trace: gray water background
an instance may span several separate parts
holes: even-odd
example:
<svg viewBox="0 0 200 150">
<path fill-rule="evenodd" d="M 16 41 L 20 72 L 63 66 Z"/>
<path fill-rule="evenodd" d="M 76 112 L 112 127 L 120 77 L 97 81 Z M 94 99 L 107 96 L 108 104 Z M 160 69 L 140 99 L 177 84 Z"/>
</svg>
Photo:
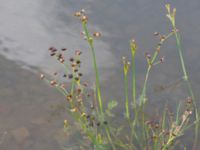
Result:
<svg viewBox="0 0 200 150">
<path fill-rule="evenodd" d="M 134 37 L 138 44 L 138 50 L 136 59 L 138 72 L 137 75 L 139 90 L 144 80 L 145 70 L 146 65 L 144 57 L 144 52 L 152 52 L 155 46 L 157 41 L 153 34 L 156 31 L 167 34 L 170 30 L 169 22 L 165 16 L 165 10 L 164 5 L 166 1 L 151 0 L 147 1 L 143 0 L 103 0 L 99 1 L 89 0 L 82 1 L 66 0 L 59 0 L 55 1 L 51 0 L 20 0 L 16 1 L 10 0 L 0 0 L 0 53 L 2 56 L 0 58 L 0 90 L 1 88 L 0 97 L 0 131 L 1 135 L 6 134 L 0 147 L 3 150 L 33 150 L 37 149 L 46 150 L 50 150 L 61 149 L 62 146 L 71 147 L 76 144 L 76 131 L 72 131 L 66 135 L 63 132 L 63 120 L 68 117 L 63 111 L 62 104 L 65 102 L 62 96 L 44 83 L 38 80 L 38 75 L 40 71 L 50 74 L 61 69 L 49 55 L 47 50 L 51 45 L 59 48 L 66 47 L 70 50 L 67 55 L 71 56 L 74 50 L 82 48 L 83 54 L 82 59 L 84 64 L 82 70 L 86 79 L 92 80 L 93 76 L 90 53 L 87 49 L 87 45 L 84 40 L 80 38 L 81 25 L 79 21 L 73 17 L 73 13 L 82 8 L 86 9 L 90 18 L 89 28 L 93 31 L 101 31 L 103 36 L 99 40 L 95 41 L 98 65 L 101 71 L 101 83 L 105 99 L 116 99 L 121 102 L 123 102 L 122 70 L 121 57 L 126 56 L 130 58 L 129 40 Z M 200 15 L 200 2 L 197 0 L 179 0 L 170 4 L 177 8 L 177 24 L 178 28 L 181 32 L 185 59 L 187 66 L 197 99 L 199 98 L 199 82 L 200 64 L 199 57 L 200 21 L 198 16 Z M 178 55 L 176 48 L 174 39 L 170 39 L 164 46 L 160 55 L 165 56 L 166 62 L 152 70 L 150 78 L 148 94 L 154 108 L 161 106 L 166 102 L 175 107 L 178 101 L 183 100 L 187 95 L 185 88 L 182 84 L 177 88 L 160 92 L 155 92 L 155 88 L 157 88 L 161 85 L 166 85 L 180 79 L 182 73 L 180 67 Z"/>
</svg>

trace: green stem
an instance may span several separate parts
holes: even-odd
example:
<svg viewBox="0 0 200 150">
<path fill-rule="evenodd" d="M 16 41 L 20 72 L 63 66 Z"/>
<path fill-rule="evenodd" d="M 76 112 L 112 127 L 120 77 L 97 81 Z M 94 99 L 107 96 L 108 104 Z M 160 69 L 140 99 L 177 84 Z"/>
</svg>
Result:
<svg viewBox="0 0 200 150">
<path fill-rule="evenodd" d="M 85 21 L 82 22 L 82 23 L 85 34 L 87 38 L 87 40 L 89 44 L 92 55 L 93 61 L 93 66 L 95 71 L 96 83 L 97 93 L 97 97 L 98 101 L 101 114 L 102 115 L 104 115 L 103 111 L 103 107 L 102 102 L 101 93 L 99 81 L 99 75 L 96 61 L 96 57 L 93 44 L 93 39 L 91 37 L 87 28 L 87 25 Z"/>
<path fill-rule="evenodd" d="M 175 35 L 177 47 L 179 54 L 181 64 L 183 73 L 183 78 L 187 85 L 188 90 L 191 97 L 192 98 L 195 111 L 195 119 L 198 120 L 199 120 L 198 107 L 197 109 L 196 101 L 194 95 L 188 75 L 186 70 L 185 63 L 183 57 L 183 52 L 181 46 L 180 40 L 180 36 L 176 31 L 175 33 Z M 197 144 L 198 136 L 199 128 L 199 124 L 196 124 L 195 129 L 195 137 L 194 148 L 195 150 L 195 145 Z M 173 29 L 175 32 L 176 30 L 176 26 L 174 24 Z"/>
<path fill-rule="evenodd" d="M 126 114 L 126 118 L 129 119 L 130 119 L 129 105 L 129 101 L 128 92 L 128 82 L 127 75 L 124 71 L 124 86 L 125 92 L 124 90 L 125 94 L 125 104 Z"/>
<path fill-rule="evenodd" d="M 187 74 L 185 65 L 183 57 L 183 53 L 181 48 L 180 39 L 180 35 L 176 32 L 175 34 L 177 47 L 178 49 L 180 59 L 183 73 L 183 79 L 186 81 L 188 81 L 188 75 Z M 176 30 L 175 26 L 174 29 L 175 30 Z"/>
<path fill-rule="evenodd" d="M 112 141 L 110 134 L 109 128 L 107 127 L 105 127 L 106 130 L 106 134 L 109 141 L 113 150 L 116 150 L 115 146 Z"/>
<path fill-rule="evenodd" d="M 144 83 L 142 92 L 140 100 L 140 104 L 144 104 L 146 101 L 146 92 L 147 82 L 151 68 L 153 66 L 149 65 L 147 70 Z"/>
<path fill-rule="evenodd" d="M 137 121 L 137 111 L 136 108 L 137 110 L 136 96 L 136 73 L 135 62 L 135 58 L 136 57 L 132 56 L 132 96 L 133 102 L 134 116 L 134 121 L 138 122 Z"/>
</svg>

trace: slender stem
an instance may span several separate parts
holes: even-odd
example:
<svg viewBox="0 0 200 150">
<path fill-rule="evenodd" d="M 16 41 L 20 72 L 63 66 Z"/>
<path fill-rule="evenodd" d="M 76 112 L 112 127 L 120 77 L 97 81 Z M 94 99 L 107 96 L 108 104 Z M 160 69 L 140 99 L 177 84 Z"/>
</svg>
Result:
<svg viewBox="0 0 200 150">
<path fill-rule="evenodd" d="M 195 111 L 195 119 L 198 120 L 199 120 L 199 114 L 198 109 L 196 104 L 196 100 L 193 92 L 191 84 L 189 80 L 188 74 L 186 69 L 185 64 L 183 57 L 183 52 L 181 46 L 180 37 L 180 33 L 179 35 L 176 31 L 175 33 L 176 43 L 179 54 L 181 64 L 183 73 L 183 78 L 187 85 L 188 91 L 193 101 L 193 103 Z M 195 149 L 196 144 L 197 144 L 199 128 L 199 124 L 196 124 L 195 127 L 195 138 L 194 145 L 193 149 Z M 178 30 L 176 29 L 176 25 L 175 24 L 173 25 L 172 23 L 173 29 L 174 31 Z"/>
<path fill-rule="evenodd" d="M 134 107 L 136 107 L 136 78 L 135 65 L 135 61 L 133 57 L 132 64 L 132 95 Z"/>
<path fill-rule="evenodd" d="M 85 34 L 87 38 L 87 40 L 89 44 L 92 55 L 93 61 L 93 66 L 95 71 L 96 83 L 97 93 L 97 97 L 98 101 L 101 114 L 101 115 L 105 114 L 103 112 L 103 108 L 101 94 L 100 86 L 99 81 L 99 74 L 96 61 L 96 57 L 94 49 L 92 37 L 91 39 L 89 32 L 87 28 L 86 22 L 84 20 L 82 23 Z"/>
<path fill-rule="evenodd" d="M 136 74 L 135 59 L 135 55 L 132 55 L 132 96 L 133 102 L 134 116 L 134 121 L 133 125 L 136 125 L 138 121 L 138 113 L 137 109 L 136 96 Z M 133 128 L 135 128 L 134 126 Z"/>
<path fill-rule="evenodd" d="M 140 104 L 144 104 L 146 101 L 146 90 L 147 82 L 151 68 L 153 66 L 149 65 L 147 70 L 144 83 L 142 92 L 140 100 Z"/>
<path fill-rule="evenodd" d="M 107 137 L 110 143 L 113 150 L 116 150 L 115 146 L 112 141 L 110 134 L 109 128 L 107 127 L 105 127 Z"/>
<path fill-rule="evenodd" d="M 178 49 L 180 59 L 183 73 L 183 78 L 186 82 L 188 79 L 188 77 L 185 65 L 183 57 L 183 53 L 181 48 L 180 39 L 180 35 L 176 32 L 175 34 L 177 47 Z M 174 28 L 175 31 L 176 29 L 176 27 L 172 27 Z"/>
<path fill-rule="evenodd" d="M 125 92 L 124 90 L 125 94 L 125 104 L 126 114 L 126 118 L 129 119 L 130 119 L 129 105 L 129 101 L 128 92 L 128 82 L 127 75 L 124 71 L 124 86 Z"/>
<path fill-rule="evenodd" d="M 135 55 L 137 47 L 135 40 L 134 39 L 130 41 L 130 46 L 132 57 L 132 63 L 131 61 L 132 65 L 132 95 L 133 105 L 136 113 L 136 74 L 135 59 Z"/>
</svg>

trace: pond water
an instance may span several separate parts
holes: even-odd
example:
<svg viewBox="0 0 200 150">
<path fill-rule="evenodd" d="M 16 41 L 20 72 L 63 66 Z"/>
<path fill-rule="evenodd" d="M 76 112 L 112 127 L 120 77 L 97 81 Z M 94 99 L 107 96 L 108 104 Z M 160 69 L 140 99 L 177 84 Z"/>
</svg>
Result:
<svg viewBox="0 0 200 150">
<path fill-rule="evenodd" d="M 122 73 L 122 68 L 121 57 L 124 56 L 130 57 L 129 40 L 134 37 L 138 45 L 138 50 L 136 59 L 138 72 L 137 74 L 139 90 L 144 80 L 144 74 L 146 66 L 144 55 L 145 52 L 152 52 L 155 46 L 157 41 L 153 34 L 156 31 L 167 34 L 170 30 L 170 25 L 165 16 L 166 11 L 164 5 L 168 1 L 150 0 L 103 0 L 99 1 L 91 0 L 78 1 L 70 0 L 20 0 L 16 1 L 10 0 L 0 0 L 0 71 L 0 145 L 0 149 L 5 150 L 58 150 L 64 147 L 70 147 L 78 142 L 75 138 L 78 134 L 73 128 L 69 134 L 63 134 L 63 120 L 68 117 L 63 108 L 64 100 L 61 95 L 39 80 L 38 75 L 40 71 L 50 74 L 61 69 L 54 59 L 50 57 L 47 49 L 51 46 L 59 48 L 68 47 L 67 57 L 73 55 L 75 49 L 81 49 L 83 52 L 82 58 L 83 64 L 82 71 L 87 80 L 93 80 L 92 66 L 90 54 L 87 47 L 87 43 L 80 37 L 81 26 L 79 21 L 73 17 L 74 12 L 82 8 L 86 9 L 90 19 L 89 28 L 93 31 L 101 31 L 102 37 L 95 42 L 95 46 L 98 66 L 100 68 L 102 89 L 106 99 L 116 99 L 123 102 Z M 198 17 L 200 14 L 200 0 L 177 0 L 176 2 L 172 2 L 172 6 L 177 7 L 177 24 L 178 28 L 181 32 L 185 59 L 197 100 L 200 96 L 198 91 L 200 83 L 200 64 L 199 57 L 200 21 Z M 150 100 L 160 106 L 167 102 L 172 106 L 187 96 L 185 89 L 182 84 L 177 88 L 167 90 L 163 92 L 155 92 L 160 86 L 167 85 L 174 82 L 180 78 L 182 73 L 180 67 L 179 60 L 174 39 L 172 38 L 166 43 L 161 51 L 161 56 L 165 56 L 166 62 L 153 70 L 150 78 L 148 94 Z"/>
</svg>

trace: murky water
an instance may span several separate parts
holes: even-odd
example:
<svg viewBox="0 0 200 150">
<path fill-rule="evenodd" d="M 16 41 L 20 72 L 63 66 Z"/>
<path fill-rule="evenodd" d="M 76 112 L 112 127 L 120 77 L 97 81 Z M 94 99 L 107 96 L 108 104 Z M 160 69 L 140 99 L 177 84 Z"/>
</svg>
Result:
<svg viewBox="0 0 200 150">
<path fill-rule="evenodd" d="M 37 75 L 38 70 L 48 73 L 60 70 L 59 65 L 49 56 L 48 47 L 53 46 L 60 48 L 67 47 L 69 50 L 67 54 L 70 57 L 76 49 L 82 49 L 83 53 L 82 59 L 84 64 L 82 70 L 88 79 L 90 78 L 92 69 L 90 55 L 85 41 L 80 38 L 81 25 L 73 16 L 74 12 L 82 8 L 86 9 L 90 17 L 91 23 L 90 27 L 92 31 L 101 31 L 103 35 L 101 39 L 95 42 L 98 64 L 101 70 L 103 92 L 107 94 L 106 98 L 111 99 L 116 98 L 123 101 L 122 77 L 121 60 L 121 56 L 130 56 L 128 41 L 134 37 L 138 44 L 137 61 L 138 75 L 138 86 L 141 87 L 144 79 L 145 63 L 144 52 L 152 52 L 157 40 L 152 34 L 156 31 L 163 33 L 169 32 L 170 28 L 169 23 L 165 16 L 164 2 L 152 0 L 147 1 L 143 0 L 103 0 L 99 1 L 91 0 L 78 1 L 70 0 L 20 0 L 16 1 L 10 0 L 0 0 L 0 53 L 2 56 L 0 58 L 0 114 L 0 149 L 5 150 L 37 150 L 53 150 L 71 146 L 70 135 L 76 135 L 76 130 L 66 135 L 62 131 L 63 124 L 62 120 L 67 117 L 62 107 L 63 102 L 62 97 L 55 91 L 39 81 L 36 75 L 28 70 L 34 71 Z M 199 86 L 200 66 L 199 57 L 200 21 L 197 19 L 200 14 L 200 1 L 196 0 L 180 0 L 172 3 L 177 9 L 177 24 L 183 36 L 183 48 L 185 51 L 185 58 L 187 65 L 195 91 L 196 97 L 200 97 L 198 93 Z M 183 88 L 178 88 L 164 92 L 156 92 L 153 90 L 161 85 L 173 82 L 180 78 L 181 74 L 180 66 L 178 56 L 175 45 L 174 39 L 170 39 L 164 46 L 161 52 L 161 56 L 165 56 L 166 62 L 153 70 L 150 78 L 148 95 L 155 102 L 163 103 L 166 101 L 174 104 L 188 95 Z M 30 69 L 25 70 L 21 68 Z M 74 143 L 79 142 L 75 140 Z"/>
</svg>

